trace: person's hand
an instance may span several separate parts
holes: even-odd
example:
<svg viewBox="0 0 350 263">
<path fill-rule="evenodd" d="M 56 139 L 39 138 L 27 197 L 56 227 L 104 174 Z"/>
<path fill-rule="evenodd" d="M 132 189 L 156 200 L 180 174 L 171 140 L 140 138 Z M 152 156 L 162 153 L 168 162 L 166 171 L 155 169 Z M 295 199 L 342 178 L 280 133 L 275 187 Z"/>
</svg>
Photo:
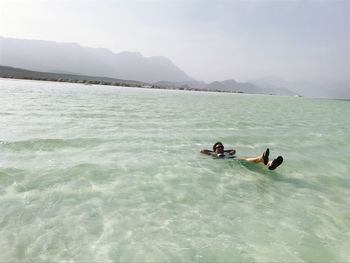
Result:
<svg viewBox="0 0 350 263">
<path fill-rule="evenodd" d="M 209 155 L 211 151 L 207 150 L 201 150 L 200 153 Z"/>
<path fill-rule="evenodd" d="M 234 150 L 230 150 L 229 153 L 230 155 L 234 155 L 236 151 Z"/>
</svg>

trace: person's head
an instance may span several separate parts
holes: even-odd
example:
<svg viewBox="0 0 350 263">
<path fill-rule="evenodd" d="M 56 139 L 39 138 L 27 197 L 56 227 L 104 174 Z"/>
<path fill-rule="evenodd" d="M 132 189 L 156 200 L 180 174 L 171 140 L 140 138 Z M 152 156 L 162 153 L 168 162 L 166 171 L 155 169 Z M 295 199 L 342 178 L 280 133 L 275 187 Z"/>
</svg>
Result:
<svg viewBox="0 0 350 263">
<path fill-rule="evenodd" d="M 220 142 L 216 142 L 213 146 L 213 151 L 218 154 L 219 153 L 223 153 L 224 151 L 224 147 L 222 143 Z"/>
</svg>

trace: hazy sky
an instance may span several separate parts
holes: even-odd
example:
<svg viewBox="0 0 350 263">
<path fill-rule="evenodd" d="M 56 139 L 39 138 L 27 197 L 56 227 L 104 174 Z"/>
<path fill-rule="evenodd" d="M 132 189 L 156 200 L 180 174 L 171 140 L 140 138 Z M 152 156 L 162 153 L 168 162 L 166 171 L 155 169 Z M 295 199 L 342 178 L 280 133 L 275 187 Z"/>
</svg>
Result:
<svg viewBox="0 0 350 263">
<path fill-rule="evenodd" d="M 59 42 L 76 42 L 83 46 L 108 48 L 114 52 L 127 51 L 139 51 L 145 56 L 161 55 L 170 59 L 190 76 L 198 80 L 211 81 L 215 80 L 234 79 L 241 81 L 270 76 L 276 76 L 291 80 L 334 80 L 350 78 L 350 0 L 334 1 L 265 1 L 183 0 L 143 1 L 127 0 L 123 1 L 113 0 L 0 0 L 0 35 L 7 37 L 31 39 L 52 40 Z"/>
</svg>

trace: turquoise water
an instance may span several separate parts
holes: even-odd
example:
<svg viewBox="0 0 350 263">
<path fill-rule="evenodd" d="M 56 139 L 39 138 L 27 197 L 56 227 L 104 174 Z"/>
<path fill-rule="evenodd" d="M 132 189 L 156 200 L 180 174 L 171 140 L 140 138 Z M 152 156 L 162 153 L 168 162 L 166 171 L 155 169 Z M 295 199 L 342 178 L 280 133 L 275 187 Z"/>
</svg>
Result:
<svg viewBox="0 0 350 263">
<path fill-rule="evenodd" d="M 137 89 L 34 81 L 0 80 L 0 262 L 56 261 L 181 262 L 225 262 L 229 261 L 250 262 L 312 262 L 350 261 L 350 197 L 349 149 L 350 102 L 344 101 L 253 95 Z M 236 160 L 220 160 L 199 154 L 200 149 L 209 148 L 217 141 L 222 141 L 227 148 L 235 148 L 239 156 L 256 156 L 269 147 L 271 158 L 282 155 L 286 161 L 277 170 L 270 171 L 260 164 L 255 165 Z"/>
</svg>

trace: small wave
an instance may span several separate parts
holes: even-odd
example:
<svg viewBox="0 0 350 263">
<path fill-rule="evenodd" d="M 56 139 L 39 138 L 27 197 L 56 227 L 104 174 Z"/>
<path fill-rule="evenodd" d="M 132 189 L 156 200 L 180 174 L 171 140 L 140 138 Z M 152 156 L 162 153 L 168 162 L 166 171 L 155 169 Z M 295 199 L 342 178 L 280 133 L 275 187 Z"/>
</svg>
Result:
<svg viewBox="0 0 350 263">
<path fill-rule="evenodd" d="M 8 112 L 0 112 L 0 116 L 5 116 L 16 115 L 14 113 Z"/>
<path fill-rule="evenodd" d="M 93 138 L 89 138 L 67 139 L 40 139 L 36 138 L 38 139 L 34 139 L 19 141 L 12 141 L 14 142 L 6 141 L 0 141 L 0 147 L 5 147 L 7 149 L 18 151 L 25 151 L 29 150 L 38 151 L 50 151 L 63 148 L 76 148 L 99 145 L 102 141 L 101 139 Z"/>
</svg>

